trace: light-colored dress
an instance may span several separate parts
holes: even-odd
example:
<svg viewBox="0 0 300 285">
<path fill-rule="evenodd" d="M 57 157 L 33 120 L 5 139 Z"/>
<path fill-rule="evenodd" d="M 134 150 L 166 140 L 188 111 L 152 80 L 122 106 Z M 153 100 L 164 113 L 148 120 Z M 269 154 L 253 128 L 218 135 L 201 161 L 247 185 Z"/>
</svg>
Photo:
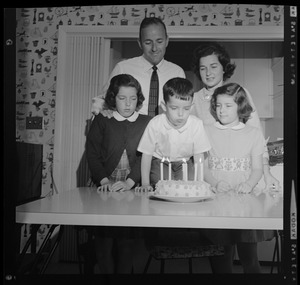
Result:
<svg viewBox="0 0 300 285">
<path fill-rule="evenodd" d="M 233 190 L 239 184 L 246 181 L 249 177 L 251 173 L 251 156 L 255 156 L 262 155 L 264 151 L 264 139 L 259 129 L 251 126 L 240 123 L 236 126 L 229 128 L 220 124 L 218 121 L 212 125 L 206 126 L 205 129 L 208 137 L 211 143 L 212 148 L 209 152 L 208 159 L 208 165 L 212 174 L 218 181 L 223 180 L 229 183 Z M 203 230 L 205 236 L 209 238 L 213 242 L 217 244 L 232 244 L 238 242 L 258 242 L 272 239 L 274 236 L 274 231 L 264 230 Z"/>
<path fill-rule="evenodd" d="M 192 114 L 199 118 L 203 121 L 203 125 L 209 125 L 215 123 L 215 118 L 211 115 L 210 110 L 210 103 L 211 97 L 214 91 L 212 90 L 208 90 L 205 88 L 203 88 L 197 92 L 195 92 L 193 102 L 193 109 L 192 107 L 191 114 Z M 246 125 L 250 125 L 259 129 L 261 129 L 260 130 L 263 136 L 263 132 L 258 113 L 255 106 L 252 98 L 251 95 L 248 90 L 244 88 L 250 103 L 254 111 L 251 113 L 251 117 L 247 121 Z M 269 156 L 268 151 L 265 141 L 263 142 L 264 146 L 264 150 L 263 157 L 267 158 L 268 160 Z"/>
<path fill-rule="evenodd" d="M 208 161 L 209 168 L 212 174 L 216 179 L 218 181 L 223 180 L 230 184 L 231 188 L 234 189 L 241 183 L 246 181 L 249 177 L 251 173 L 251 156 L 258 156 L 263 154 L 264 150 L 264 139 L 259 129 L 242 123 L 241 122 L 236 126 L 229 128 L 220 124 L 219 122 L 215 122 L 213 125 L 209 125 L 205 128 L 212 147 L 209 152 Z"/>
</svg>

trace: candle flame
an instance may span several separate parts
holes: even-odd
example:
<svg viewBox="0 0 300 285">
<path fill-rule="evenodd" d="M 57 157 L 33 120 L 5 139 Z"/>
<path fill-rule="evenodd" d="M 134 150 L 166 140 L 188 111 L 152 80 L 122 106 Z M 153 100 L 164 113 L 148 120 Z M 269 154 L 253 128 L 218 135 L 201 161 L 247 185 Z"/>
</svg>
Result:
<svg viewBox="0 0 300 285">
<path fill-rule="evenodd" d="M 165 160 L 166 160 L 164 156 L 161 161 L 162 164 Z"/>
<path fill-rule="evenodd" d="M 184 164 L 185 162 L 186 164 L 186 159 L 185 158 L 182 159 Z"/>
</svg>

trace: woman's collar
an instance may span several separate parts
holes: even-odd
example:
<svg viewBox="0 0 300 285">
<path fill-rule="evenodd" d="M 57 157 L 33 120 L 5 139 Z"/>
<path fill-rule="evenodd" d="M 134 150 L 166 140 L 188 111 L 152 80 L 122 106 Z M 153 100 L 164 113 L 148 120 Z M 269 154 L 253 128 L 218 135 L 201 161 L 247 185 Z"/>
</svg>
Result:
<svg viewBox="0 0 300 285">
<path fill-rule="evenodd" d="M 209 96 L 211 97 L 214 92 L 216 88 L 221 87 L 223 85 L 223 81 L 220 81 L 217 85 L 210 89 L 206 89 L 208 88 L 204 87 L 203 91 L 205 95 L 205 96 Z"/>
</svg>

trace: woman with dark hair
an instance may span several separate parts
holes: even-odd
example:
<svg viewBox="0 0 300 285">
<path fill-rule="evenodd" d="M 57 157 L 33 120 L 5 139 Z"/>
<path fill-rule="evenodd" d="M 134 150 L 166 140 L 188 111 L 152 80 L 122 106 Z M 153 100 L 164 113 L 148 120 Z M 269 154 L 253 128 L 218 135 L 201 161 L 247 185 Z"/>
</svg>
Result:
<svg viewBox="0 0 300 285">
<path fill-rule="evenodd" d="M 194 72 L 199 79 L 204 84 L 203 88 L 194 94 L 194 106 L 192 112 L 192 114 L 202 119 L 204 125 L 208 125 L 212 124 L 216 121 L 210 112 L 210 108 L 211 100 L 214 90 L 226 83 L 233 74 L 236 67 L 235 63 L 232 63 L 229 55 L 223 46 L 215 42 L 211 42 L 203 45 L 195 49 L 192 66 Z M 265 145 L 265 150 L 263 158 L 264 170 L 265 189 L 278 190 L 280 185 L 278 180 L 271 175 L 269 165 L 269 157 L 267 148 Z M 253 110 L 250 117 L 246 123 L 258 128 L 262 131 L 262 130 L 258 114 L 250 93 L 244 88 Z"/>
<path fill-rule="evenodd" d="M 235 71 L 236 65 L 232 63 L 229 55 L 223 46 L 215 42 L 211 42 L 202 45 L 195 49 L 193 57 L 192 68 L 195 74 L 203 84 L 203 88 L 194 94 L 194 106 L 191 113 L 202 119 L 204 126 L 210 126 L 215 124 L 217 120 L 217 117 L 214 110 L 215 106 L 215 101 L 211 101 L 215 90 L 222 87 L 231 77 Z M 210 261 L 214 272 L 223 273 L 228 273 L 232 272 L 233 247 L 234 243 L 226 243 L 226 239 L 228 236 L 228 231 L 220 229 L 210 229 L 206 230 L 202 230 L 202 234 L 210 239 L 213 242 L 217 242 L 210 238 L 219 236 L 224 241 L 219 243 L 225 245 L 225 255 L 222 257 L 210 257 Z M 279 189 L 279 182 L 270 172 L 268 151 L 265 142 L 262 142 L 264 146 L 263 161 L 263 171 L 265 183 L 265 189 L 268 190 L 271 188 L 275 190 Z M 248 106 L 252 108 L 250 115 L 244 123 L 247 125 L 258 128 L 262 135 L 260 120 L 251 96 L 249 92 L 243 87 L 244 92 L 247 96 Z M 274 233 L 270 230 L 270 240 Z M 227 88 L 231 89 L 227 86 L 223 88 Z"/>
</svg>

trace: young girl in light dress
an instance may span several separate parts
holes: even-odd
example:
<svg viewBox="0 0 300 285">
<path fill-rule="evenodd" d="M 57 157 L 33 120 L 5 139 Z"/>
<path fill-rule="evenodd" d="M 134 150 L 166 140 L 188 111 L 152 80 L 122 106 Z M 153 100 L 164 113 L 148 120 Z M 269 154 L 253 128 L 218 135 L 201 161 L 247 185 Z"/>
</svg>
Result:
<svg viewBox="0 0 300 285">
<path fill-rule="evenodd" d="M 230 191 L 237 195 L 250 194 L 253 190 L 261 178 L 263 173 L 263 165 L 264 139 L 260 130 L 246 123 L 252 114 L 253 109 L 249 101 L 245 90 L 239 85 L 235 83 L 229 83 L 215 89 L 211 99 L 211 113 L 217 122 L 205 127 L 212 147 L 208 154 L 205 165 L 205 180 L 212 185 L 216 189 L 217 193 Z M 255 230 L 204 230 L 213 242 L 221 244 L 236 244 L 238 253 L 240 259 L 245 273 L 261 273 L 257 253 L 257 242 L 272 239 L 274 236 L 274 231 Z"/>
<path fill-rule="evenodd" d="M 138 144 L 146 126 L 151 118 L 150 116 L 142 115 L 137 112 L 142 105 L 144 99 L 139 82 L 133 76 L 126 74 L 121 74 L 112 78 L 106 94 L 105 100 L 106 108 L 112 110 L 112 118 L 105 117 L 101 114 L 95 116 L 91 126 L 87 137 L 86 148 L 87 160 L 93 183 L 98 187 L 98 191 L 125 191 L 129 190 L 135 186 L 139 185 L 141 177 L 141 155 L 137 151 Z M 95 230 L 95 235 L 96 255 L 100 271 L 100 273 L 131 273 L 133 262 L 134 239 L 138 234 L 134 229 L 126 227 L 100 227 Z M 117 251 L 117 259 L 114 258 L 114 251 L 115 247 Z"/>
<path fill-rule="evenodd" d="M 209 42 L 196 48 L 194 52 L 193 65 L 193 69 L 195 74 L 204 86 L 204 87 L 194 94 L 194 107 L 191 113 L 202 119 L 204 125 L 208 125 L 214 123 L 215 119 L 210 112 L 210 105 L 213 92 L 217 88 L 228 82 L 231 77 L 234 73 L 236 66 L 231 60 L 228 53 L 223 46 L 215 42 Z M 263 157 L 263 165 L 264 163 L 263 171 L 266 189 L 273 188 L 278 190 L 280 185 L 278 180 L 271 174 L 269 164 L 269 157 L 266 145 Z M 248 100 L 253 110 L 245 125 L 251 125 L 258 128 L 262 131 L 259 116 L 251 96 L 249 92 L 245 89 L 244 89 L 247 94 Z"/>
</svg>

